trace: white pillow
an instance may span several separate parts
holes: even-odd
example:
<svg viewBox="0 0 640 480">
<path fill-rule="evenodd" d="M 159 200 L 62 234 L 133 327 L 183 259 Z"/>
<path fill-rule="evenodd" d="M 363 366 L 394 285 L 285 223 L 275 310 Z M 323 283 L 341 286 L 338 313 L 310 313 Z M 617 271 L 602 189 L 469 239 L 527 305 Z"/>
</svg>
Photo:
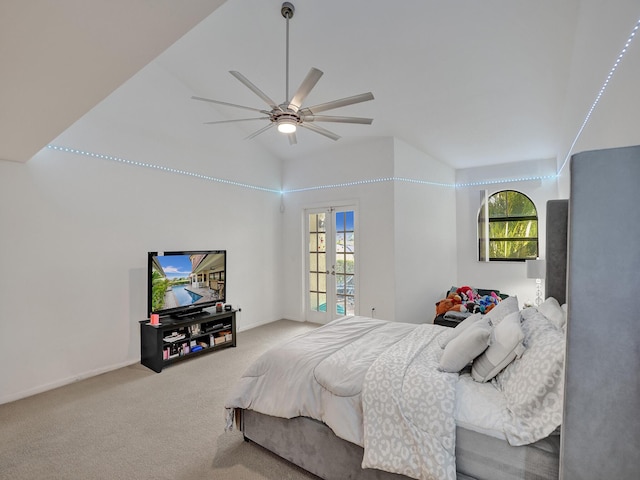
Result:
<svg viewBox="0 0 640 480">
<path fill-rule="evenodd" d="M 485 315 L 485 318 L 489 319 L 491 325 L 495 326 L 499 324 L 506 316 L 514 312 L 519 311 L 519 306 L 517 296 L 509 296 L 501 301 L 491 310 Z"/>
<path fill-rule="evenodd" d="M 444 350 L 440 360 L 440 369 L 446 372 L 458 372 L 471 362 L 487 348 L 491 331 L 491 327 L 485 318 L 475 322 L 456 337 L 449 342 Z"/>
<path fill-rule="evenodd" d="M 441 348 L 445 348 L 449 342 L 455 338 L 474 323 L 482 318 L 482 314 L 478 313 L 472 315 L 468 317 L 464 320 L 459 323 L 456 327 L 447 331 L 446 333 L 442 334 L 438 337 L 438 341 Z"/>
<path fill-rule="evenodd" d="M 566 320 L 565 313 L 562 308 L 554 297 L 548 297 L 542 304 L 537 307 L 537 310 L 555 325 L 557 328 L 562 329 Z"/>
<path fill-rule="evenodd" d="M 520 312 L 516 311 L 508 315 L 497 325 L 493 328 L 490 339 L 489 346 L 473 363 L 472 370 L 472 378 L 479 382 L 487 382 L 493 378 L 516 358 L 520 356 L 524 350 L 523 339 L 524 341 L 524 334 L 520 322 Z"/>
</svg>

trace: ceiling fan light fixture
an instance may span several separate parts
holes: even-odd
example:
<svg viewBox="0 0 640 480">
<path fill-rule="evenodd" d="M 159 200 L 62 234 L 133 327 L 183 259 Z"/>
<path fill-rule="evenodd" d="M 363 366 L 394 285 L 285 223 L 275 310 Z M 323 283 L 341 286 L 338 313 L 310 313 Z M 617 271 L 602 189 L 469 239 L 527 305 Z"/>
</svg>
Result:
<svg viewBox="0 0 640 480">
<path fill-rule="evenodd" d="M 280 119 L 277 123 L 277 128 L 279 132 L 287 134 L 293 133 L 296 131 L 297 127 L 296 123 L 294 120 L 288 119 Z"/>
</svg>

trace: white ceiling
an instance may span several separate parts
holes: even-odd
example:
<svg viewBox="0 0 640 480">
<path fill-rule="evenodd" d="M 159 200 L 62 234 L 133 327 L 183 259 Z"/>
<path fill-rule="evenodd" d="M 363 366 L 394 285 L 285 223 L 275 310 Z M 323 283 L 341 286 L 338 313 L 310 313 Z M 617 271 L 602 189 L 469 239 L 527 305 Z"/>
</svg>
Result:
<svg viewBox="0 0 640 480">
<path fill-rule="evenodd" d="M 290 23 L 290 94 L 313 66 L 325 73 L 302 106 L 308 106 L 369 91 L 376 97 L 373 101 L 325 112 L 329 115 L 361 116 L 375 118 L 372 126 L 326 123 L 321 125 L 344 137 L 340 142 L 362 137 L 393 136 L 455 167 L 462 168 L 528 160 L 557 158 L 560 163 L 569 150 L 591 105 L 640 16 L 638 0 L 482 0 L 407 0 L 400 2 L 356 0 L 293 0 L 296 12 Z M 153 81 L 153 71 L 168 73 L 191 94 L 263 109 L 264 102 L 227 72 L 237 70 L 278 102 L 285 101 L 285 21 L 280 12 L 282 0 L 229 0 L 154 60 L 146 75 L 150 92 L 158 93 L 153 106 L 161 112 L 164 101 L 169 109 L 175 98 Z M 640 143 L 636 117 L 639 110 L 640 46 L 633 43 L 573 151 Z M 254 117 L 253 112 L 193 101 L 180 90 L 178 101 L 187 102 L 194 118 L 182 119 L 214 141 L 216 137 L 244 142 L 243 138 L 266 124 L 266 120 L 202 126 L 204 121 Z M 290 146 L 286 138 L 272 129 L 249 141 L 278 158 L 294 159 L 335 145 L 333 141 L 312 132 L 299 129 L 297 145 Z M 63 85 L 51 85 L 45 77 L 37 77 L 23 89 L 9 84 L 9 91 L 20 92 L 20 105 L 29 115 L 56 125 L 59 134 L 71 123 L 52 111 L 42 111 L 43 97 L 33 94 L 46 90 L 45 99 L 64 91 Z M 163 131 L 171 127 L 165 115 L 144 115 L 149 99 L 136 105 L 115 96 L 104 99 L 132 125 L 137 122 L 145 129 Z M 35 153 L 56 136 L 42 134 L 36 139 L 22 139 L 33 148 L 8 148 L 0 141 L 0 157 L 16 161 L 14 151 Z M 100 70 L 86 57 L 83 62 L 93 74 L 101 74 L 128 54 L 125 47 L 108 58 L 99 56 Z M 80 87 L 74 92 L 96 105 L 105 94 Z M 146 28 L 143 34 L 152 39 L 163 36 Z M 85 112 L 81 108 L 73 113 L 77 119 Z M 206 17 L 206 9 L 194 13 Z"/>
<path fill-rule="evenodd" d="M 106 1 L 86 0 L 0 0 L 0 159 L 23 162 L 28 160 L 82 116 L 216 9 L 225 0 L 191 0 L 187 3 L 152 0 L 112 0 Z"/>
</svg>

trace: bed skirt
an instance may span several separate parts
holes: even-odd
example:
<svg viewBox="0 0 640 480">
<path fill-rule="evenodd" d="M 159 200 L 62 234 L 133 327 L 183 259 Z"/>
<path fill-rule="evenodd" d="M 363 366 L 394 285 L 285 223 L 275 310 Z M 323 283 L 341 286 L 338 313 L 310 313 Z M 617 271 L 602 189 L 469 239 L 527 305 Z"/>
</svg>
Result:
<svg viewBox="0 0 640 480">
<path fill-rule="evenodd" d="M 262 414 L 243 409 L 238 420 L 245 439 L 253 442 L 325 480 L 407 480 L 405 476 L 372 469 L 361 469 L 363 448 L 335 436 L 331 429 L 321 422 L 305 417 L 285 419 Z M 553 480 L 558 479 L 559 465 L 560 435 L 553 435 L 531 445 L 514 447 L 499 439 L 462 428 L 456 427 L 456 463 L 458 480 Z"/>
</svg>

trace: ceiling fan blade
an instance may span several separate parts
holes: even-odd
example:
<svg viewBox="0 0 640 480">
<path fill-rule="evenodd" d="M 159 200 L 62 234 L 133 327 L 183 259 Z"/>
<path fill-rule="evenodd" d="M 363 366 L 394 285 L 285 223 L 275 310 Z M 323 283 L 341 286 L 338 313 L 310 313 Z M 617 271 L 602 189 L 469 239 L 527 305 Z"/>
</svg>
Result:
<svg viewBox="0 0 640 480">
<path fill-rule="evenodd" d="M 287 135 L 289 140 L 289 144 L 292 145 L 297 144 L 297 140 L 295 132 L 292 132 Z"/>
<path fill-rule="evenodd" d="M 260 134 L 271 128 L 274 124 L 275 123 L 269 123 L 269 124 L 255 132 L 248 136 L 243 139 L 245 140 L 249 140 L 254 138 Z"/>
<path fill-rule="evenodd" d="M 328 122 L 347 123 L 362 124 L 366 124 L 370 125 L 374 119 L 369 118 L 353 117 L 336 116 L 316 115 L 311 115 L 309 116 L 301 116 L 302 120 L 306 122 Z"/>
<path fill-rule="evenodd" d="M 365 93 L 325 103 L 302 109 L 300 113 L 304 115 L 311 114 L 315 114 L 324 111 L 371 100 L 375 99 L 374 98 L 373 94 L 370 92 Z"/>
<path fill-rule="evenodd" d="M 255 111 L 266 114 L 270 113 L 269 111 L 257 109 L 258 108 L 248 107 L 244 106 L 216 100 L 195 96 L 190 97 L 195 100 L 204 101 L 217 104 L 240 108 L 248 110 Z"/>
<path fill-rule="evenodd" d="M 235 71 L 230 71 L 231 74 L 251 90 L 273 109 L 280 109 L 280 107 L 269 97 L 239 72 Z"/>
<path fill-rule="evenodd" d="M 307 75 L 290 101 L 288 108 L 296 112 L 299 110 L 302 104 L 307 96 L 317 83 L 323 74 L 323 72 L 318 69 L 312 67 Z"/>
<path fill-rule="evenodd" d="M 336 141 L 342 138 L 338 135 L 324 128 L 317 125 L 301 123 L 299 126 L 308 129 L 325 136 L 331 139 Z"/>
<path fill-rule="evenodd" d="M 203 122 L 203 124 L 209 125 L 218 124 L 229 123 L 246 121 L 271 119 L 269 118 L 271 117 L 257 117 L 253 118 L 234 119 L 218 121 Z"/>
</svg>

